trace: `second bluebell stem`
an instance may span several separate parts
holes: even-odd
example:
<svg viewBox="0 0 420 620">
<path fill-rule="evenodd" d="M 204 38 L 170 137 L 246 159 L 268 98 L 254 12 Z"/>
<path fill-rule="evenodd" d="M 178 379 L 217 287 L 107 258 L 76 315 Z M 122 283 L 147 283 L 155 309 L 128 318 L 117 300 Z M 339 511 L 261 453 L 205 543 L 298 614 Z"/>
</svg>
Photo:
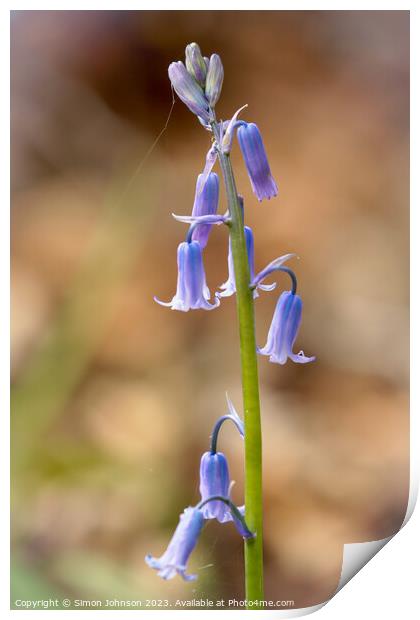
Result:
<svg viewBox="0 0 420 620">
<path fill-rule="evenodd" d="M 243 215 L 237 191 L 230 157 L 219 149 L 218 154 L 226 190 L 231 222 L 230 233 L 236 285 L 236 293 L 240 340 L 240 350 L 245 429 L 245 518 L 251 530 L 257 534 L 255 538 L 245 540 L 245 588 L 246 600 L 255 602 L 248 607 L 258 609 L 257 601 L 264 601 L 263 570 L 262 486 L 262 449 L 259 392 L 258 369 L 257 360 L 253 293 L 250 287 L 250 277 L 244 229 Z M 214 124 L 213 131 L 217 142 L 217 128 Z"/>
</svg>

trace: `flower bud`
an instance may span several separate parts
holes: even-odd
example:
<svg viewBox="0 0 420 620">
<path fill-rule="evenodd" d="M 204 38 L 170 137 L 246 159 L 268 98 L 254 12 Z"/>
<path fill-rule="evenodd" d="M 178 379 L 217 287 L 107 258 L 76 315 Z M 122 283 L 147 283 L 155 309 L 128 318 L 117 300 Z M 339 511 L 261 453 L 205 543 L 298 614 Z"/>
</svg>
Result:
<svg viewBox="0 0 420 620">
<path fill-rule="evenodd" d="M 193 113 L 202 118 L 208 123 L 210 119 L 209 112 L 209 104 L 205 97 L 202 89 L 196 81 L 190 74 L 182 62 L 179 61 L 171 63 L 168 69 L 169 77 L 173 87 L 179 97 L 184 103 Z"/>
<path fill-rule="evenodd" d="M 237 136 L 253 191 L 260 203 L 264 198 L 269 199 L 277 195 L 278 189 L 271 173 L 261 134 L 256 124 L 252 123 L 242 123 L 237 132 Z"/>
<path fill-rule="evenodd" d="M 197 180 L 195 198 L 192 212 L 192 216 L 215 215 L 218 209 L 219 191 L 219 181 L 217 173 L 211 172 L 203 187 L 201 189 L 202 177 L 202 173 L 198 176 Z M 201 224 L 195 228 L 191 239 L 198 242 L 203 250 L 206 246 L 212 228 L 211 224 Z"/>
<path fill-rule="evenodd" d="M 186 59 L 186 67 L 188 71 L 203 88 L 205 86 L 207 70 L 207 66 L 199 48 L 198 44 L 194 43 L 187 45 L 185 53 Z"/>
<path fill-rule="evenodd" d="M 210 58 L 205 87 L 205 94 L 212 109 L 216 104 L 220 96 L 223 82 L 224 74 L 223 66 L 220 58 L 217 54 L 213 54 Z"/>
</svg>

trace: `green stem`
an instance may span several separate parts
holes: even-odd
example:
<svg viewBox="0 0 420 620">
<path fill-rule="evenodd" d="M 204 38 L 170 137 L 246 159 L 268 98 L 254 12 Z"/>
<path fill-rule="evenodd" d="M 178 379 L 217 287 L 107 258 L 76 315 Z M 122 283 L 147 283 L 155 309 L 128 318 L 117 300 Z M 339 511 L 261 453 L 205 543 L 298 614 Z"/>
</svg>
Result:
<svg viewBox="0 0 420 620">
<path fill-rule="evenodd" d="M 262 521 L 262 456 L 259 390 L 255 330 L 254 307 L 253 293 L 250 288 L 250 277 L 244 230 L 243 216 L 237 193 L 230 157 L 219 150 L 219 159 L 225 184 L 231 220 L 230 233 L 236 285 L 236 294 L 239 328 L 245 431 L 245 514 L 247 525 L 256 534 L 256 538 L 245 540 L 245 592 L 247 601 L 260 601 L 264 600 L 263 579 L 263 544 Z M 259 605 L 255 604 L 247 608 L 258 609 Z M 212 128 L 217 141 L 216 127 Z"/>
</svg>

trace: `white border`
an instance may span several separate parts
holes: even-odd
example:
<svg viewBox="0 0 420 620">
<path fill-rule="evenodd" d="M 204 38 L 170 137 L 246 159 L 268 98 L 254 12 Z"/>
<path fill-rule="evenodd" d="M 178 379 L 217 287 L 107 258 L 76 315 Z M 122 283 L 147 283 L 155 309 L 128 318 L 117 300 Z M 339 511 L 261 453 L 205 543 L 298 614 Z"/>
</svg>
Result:
<svg viewBox="0 0 420 620">
<path fill-rule="evenodd" d="M 321 619 L 353 619 L 356 614 L 367 618 L 371 615 L 378 618 L 411 618 L 417 606 L 416 596 L 418 587 L 419 511 L 417 510 L 402 531 L 398 534 L 324 607 L 316 615 Z M 368 2 L 353 1 L 351 5 L 341 2 L 260 2 L 257 6 L 250 1 L 234 2 L 212 0 L 211 10 L 405 10 L 411 10 L 412 85 L 411 96 L 411 111 L 419 109 L 418 84 L 419 29 L 417 12 L 414 2 Z M 63 2 L 39 3 L 25 1 L 9 3 L 9 10 L 146 10 L 151 6 L 143 2 L 82 2 L 75 0 L 70 3 Z M 6 153 L 10 147 L 6 144 L 1 166 L 3 198 L 0 214 L 3 239 L 0 245 L 2 282 L 4 292 L 9 288 L 9 234 L 10 223 L 8 210 L 10 170 Z M 411 249 L 412 272 L 411 281 L 411 317 L 419 316 L 417 269 L 419 262 L 419 251 L 415 236 L 418 231 L 418 184 L 412 174 L 411 184 L 412 208 Z M 7 511 L 3 509 L 1 513 L 2 550 L 0 567 L 1 573 L 1 609 L 15 618 L 26 612 L 9 609 L 9 542 L 8 538 L 9 522 Z M 411 452 L 412 470 L 412 481 L 415 485 L 418 480 L 419 428 L 413 413 L 417 411 L 419 403 L 417 381 L 412 382 Z M 0 29 L 0 44 L 3 48 L 0 57 L 5 86 L 10 80 L 9 65 L 10 61 L 9 12 L 3 9 Z M 3 466 L 1 471 L 4 477 L 2 488 L 7 497 L 3 505 L 8 505 L 9 487 L 9 427 L 6 414 L 6 431 L 1 433 Z M 5 343 L 1 356 L 1 380 L 2 394 L 6 395 L 4 413 L 9 410 L 9 355 Z M 210 10 L 209 6 L 198 6 L 188 2 L 154 2 L 153 10 Z M 417 144 L 419 137 L 417 115 L 412 114 L 412 170 L 420 170 Z M 8 98 L 4 93 L 0 100 L 2 129 L 2 137 L 9 136 L 10 118 Z M 412 352 L 411 359 L 412 377 L 416 378 L 419 365 L 413 352 L 419 349 L 419 331 L 413 319 L 412 326 Z M 4 301 L 0 306 L 1 319 L 0 324 L 4 343 L 9 342 L 8 329 L 10 319 L 9 306 Z M 218 611 L 194 611 L 195 615 L 212 614 L 218 618 L 227 613 L 231 619 L 247 612 Z M 86 613 L 91 617 L 101 611 L 70 611 L 49 611 L 53 616 L 64 613 L 69 617 Z M 153 617 L 160 618 L 164 612 L 153 611 Z M 264 611 L 268 614 L 279 616 L 277 612 Z M 111 616 L 119 612 L 109 611 Z M 168 613 L 175 614 L 184 613 L 175 611 Z"/>
</svg>

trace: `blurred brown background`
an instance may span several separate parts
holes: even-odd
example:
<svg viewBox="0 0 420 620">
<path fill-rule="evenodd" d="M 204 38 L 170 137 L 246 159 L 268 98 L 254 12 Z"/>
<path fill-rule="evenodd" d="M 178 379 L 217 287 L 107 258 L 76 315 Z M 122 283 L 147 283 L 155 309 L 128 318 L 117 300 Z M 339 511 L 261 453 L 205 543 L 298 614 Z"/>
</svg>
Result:
<svg viewBox="0 0 420 620">
<path fill-rule="evenodd" d="M 340 575 L 343 543 L 380 539 L 396 531 L 404 518 L 408 492 L 408 191 L 409 13 L 404 11 L 272 12 L 17 11 L 12 13 L 12 165 L 13 597 L 26 599 L 64 595 L 74 598 L 244 598 L 242 544 L 232 525 L 207 524 L 189 566 L 199 573 L 198 582 L 162 581 L 144 564 L 145 553 L 162 554 L 184 507 L 198 501 L 198 465 L 215 419 L 226 411 L 225 390 L 241 410 L 235 299 L 226 299 L 215 312 L 172 312 L 153 303 L 153 295 L 170 300 L 176 286 L 176 248 L 187 230 L 169 215 L 191 211 L 196 175 L 201 171 L 210 138 L 179 100 L 167 128 L 149 157 L 144 158 L 167 118 L 172 98 L 166 69 L 171 61 L 183 58 L 186 43 L 196 41 L 207 56 L 218 51 L 224 63 L 225 81 L 217 115 L 227 120 L 244 102 L 250 105 L 242 117 L 259 125 L 280 192 L 276 199 L 259 204 L 253 196 L 237 145 L 233 155 L 238 185 L 245 198 L 247 223 L 255 229 L 257 270 L 280 254 L 295 251 L 301 258 L 294 263 L 305 308 L 297 347 L 317 356 L 316 364 L 277 366 L 260 357 L 264 449 L 266 598 L 294 600 L 297 607 L 320 603 L 335 590 Z M 226 231 L 214 229 L 204 259 L 212 291 L 226 279 Z M 242 503 L 242 443 L 233 429 L 226 426 L 220 438 L 235 480 L 234 499 Z M 262 294 L 257 301 L 257 336 L 263 345 L 278 292 Z"/>
</svg>

